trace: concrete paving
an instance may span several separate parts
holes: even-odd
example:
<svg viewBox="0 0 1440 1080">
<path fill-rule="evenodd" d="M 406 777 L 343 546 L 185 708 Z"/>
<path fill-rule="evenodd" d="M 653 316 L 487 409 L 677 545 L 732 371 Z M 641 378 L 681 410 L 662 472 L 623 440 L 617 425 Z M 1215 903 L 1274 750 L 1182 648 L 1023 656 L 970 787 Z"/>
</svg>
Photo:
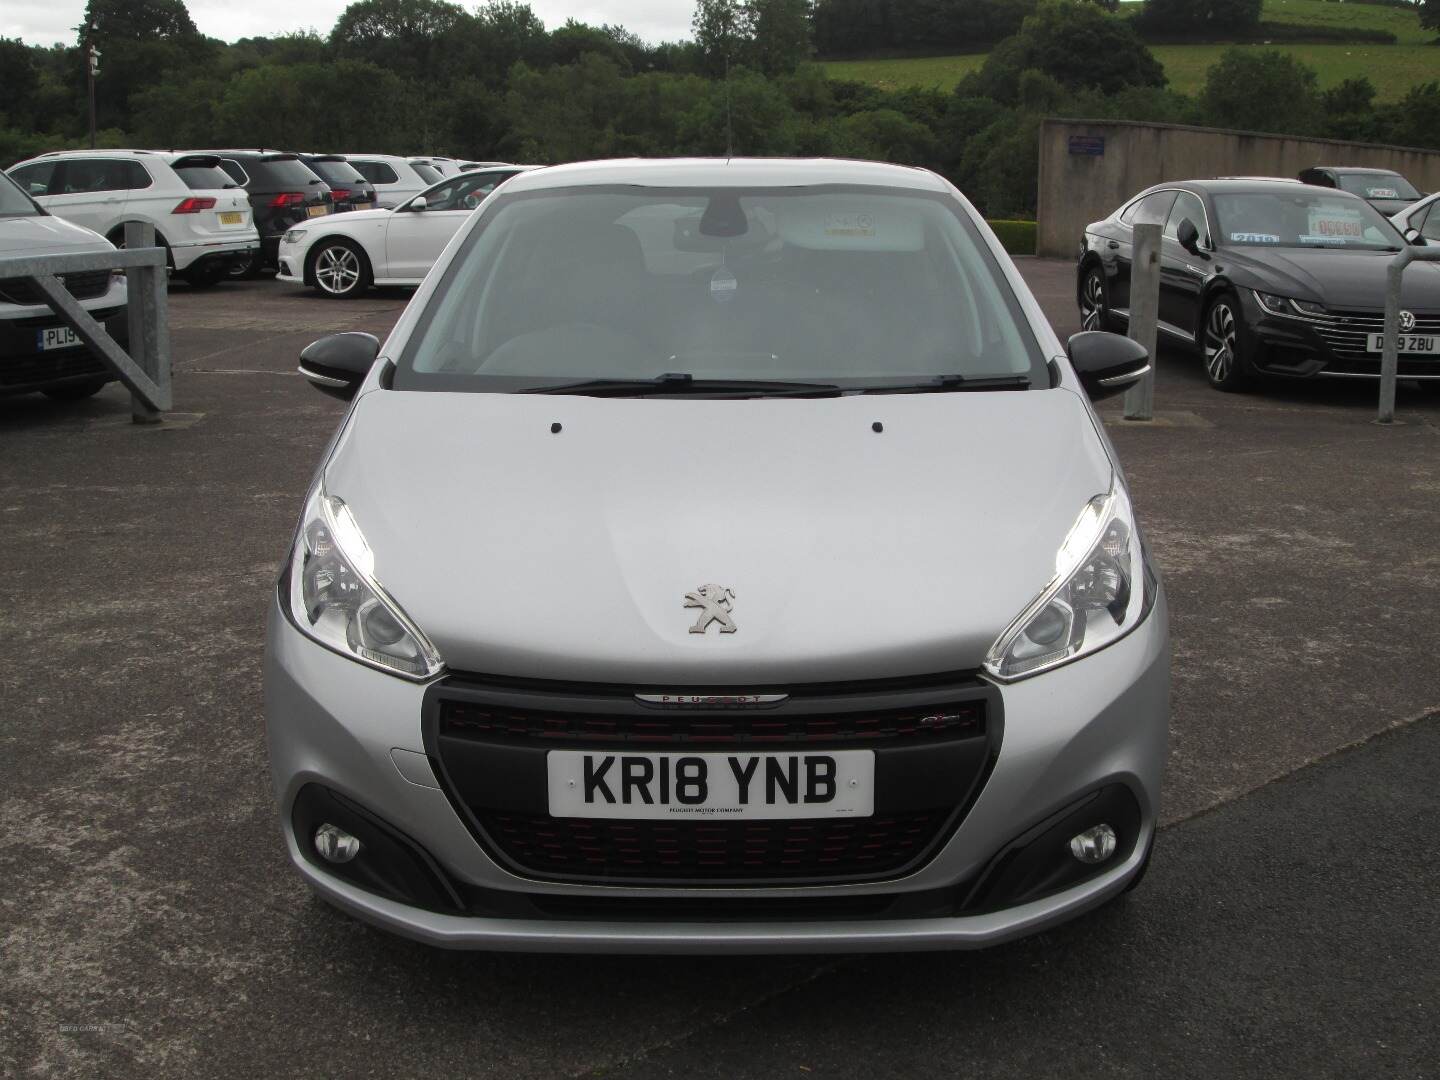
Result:
<svg viewBox="0 0 1440 1080">
<path fill-rule="evenodd" d="M 1440 556 L 1435 543 L 1440 476 L 1440 395 L 1401 389 L 1401 427 L 1376 428 L 1373 384 L 1291 385 L 1237 398 L 1209 391 L 1193 356 L 1161 354 L 1156 425 L 1109 424 L 1169 588 L 1175 646 L 1175 708 L 1162 837 L 1150 878 L 1129 900 L 1052 934 L 976 956 L 845 959 L 582 959 L 442 954 L 343 919 L 310 898 L 285 861 L 270 796 L 260 716 L 259 661 L 265 602 L 310 473 L 343 408 L 293 373 L 299 347 L 330 329 L 387 330 L 407 299 L 402 291 L 339 304 L 267 281 L 171 294 L 176 410 L 164 426 L 134 428 L 118 386 L 85 403 L 60 405 L 35 396 L 0 401 L 0 777 L 0 1075 L 927 1075 L 1425 1075 L 1435 1060 L 1435 954 L 1437 722 L 1417 719 L 1440 709 Z M 1022 269 L 1062 335 L 1076 329 L 1070 264 L 1021 259 Z"/>
</svg>

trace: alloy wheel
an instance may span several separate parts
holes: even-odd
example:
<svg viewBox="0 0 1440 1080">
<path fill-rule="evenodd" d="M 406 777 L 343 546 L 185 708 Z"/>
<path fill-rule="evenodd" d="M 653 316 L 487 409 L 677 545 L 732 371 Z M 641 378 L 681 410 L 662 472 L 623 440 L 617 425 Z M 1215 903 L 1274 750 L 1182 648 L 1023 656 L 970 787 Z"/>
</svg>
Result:
<svg viewBox="0 0 1440 1080">
<path fill-rule="evenodd" d="M 1207 372 L 1212 382 L 1218 384 L 1226 383 L 1235 367 L 1237 333 L 1234 315 L 1228 303 L 1220 301 L 1211 308 L 1206 325 L 1204 337 L 1204 349 Z"/>
<path fill-rule="evenodd" d="M 358 254 L 348 247 L 337 244 L 326 248 L 318 255 L 314 269 L 315 280 L 324 291 L 335 296 L 344 296 L 356 287 L 361 275 L 361 268 Z"/>
<path fill-rule="evenodd" d="M 1104 314 L 1104 286 L 1099 273 L 1093 270 L 1086 277 L 1082 292 L 1082 330 L 1089 331 L 1102 329 Z"/>
</svg>

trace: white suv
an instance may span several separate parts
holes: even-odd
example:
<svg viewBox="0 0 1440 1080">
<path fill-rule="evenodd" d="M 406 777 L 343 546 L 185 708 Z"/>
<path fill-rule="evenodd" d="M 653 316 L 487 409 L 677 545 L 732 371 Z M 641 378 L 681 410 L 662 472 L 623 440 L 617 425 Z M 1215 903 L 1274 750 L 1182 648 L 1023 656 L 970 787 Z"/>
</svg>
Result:
<svg viewBox="0 0 1440 1080">
<path fill-rule="evenodd" d="M 378 208 L 394 208 L 442 179 L 446 175 L 427 158 L 409 158 L 395 155 L 375 154 L 345 154 L 347 162 L 364 176 L 375 188 Z"/>
<path fill-rule="evenodd" d="M 252 259 L 260 244 L 247 193 L 219 168 L 219 159 L 209 155 L 138 150 L 54 151 L 15 165 L 8 174 L 49 213 L 97 232 L 121 247 L 126 222 L 147 222 L 155 227 L 158 242 L 167 250 L 170 267 L 196 286 L 208 286 L 226 276 L 232 263 Z"/>
</svg>

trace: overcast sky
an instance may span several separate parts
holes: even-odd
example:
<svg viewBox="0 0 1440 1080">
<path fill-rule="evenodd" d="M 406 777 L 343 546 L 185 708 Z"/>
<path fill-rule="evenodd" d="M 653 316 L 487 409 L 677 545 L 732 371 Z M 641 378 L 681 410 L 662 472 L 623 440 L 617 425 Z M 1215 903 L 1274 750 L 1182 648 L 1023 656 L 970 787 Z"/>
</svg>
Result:
<svg viewBox="0 0 1440 1080">
<path fill-rule="evenodd" d="M 189 13 L 202 34 L 228 41 L 254 36 L 269 36 L 309 28 L 326 35 L 347 4 L 346 0 L 307 0 L 303 3 L 284 0 L 186 0 Z M 674 40 L 689 36 L 692 0 L 531 0 L 531 6 L 552 30 L 570 18 L 593 24 L 621 24 L 649 41 Z M 85 0 L 4 0 L 0 5 L 0 37 L 21 38 L 28 44 L 72 43 L 86 5 Z M 477 0 L 464 0 L 462 6 L 473 9 Z"/>
</svg>

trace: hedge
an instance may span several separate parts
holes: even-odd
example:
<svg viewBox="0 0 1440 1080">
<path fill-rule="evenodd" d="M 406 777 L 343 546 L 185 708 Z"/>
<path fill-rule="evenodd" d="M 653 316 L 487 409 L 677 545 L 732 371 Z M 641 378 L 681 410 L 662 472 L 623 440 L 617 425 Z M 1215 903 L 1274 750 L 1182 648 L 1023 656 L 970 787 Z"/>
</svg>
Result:
<svg viewBox="0 0 1440 1080">
<path fill-rule="evenodd" d="M 1008 253 L 1015 255 L 1034 255 L 1036 248 L 1036 222 L 1019 220 L 990 220 L 988 223 Z"/>
</svg>

